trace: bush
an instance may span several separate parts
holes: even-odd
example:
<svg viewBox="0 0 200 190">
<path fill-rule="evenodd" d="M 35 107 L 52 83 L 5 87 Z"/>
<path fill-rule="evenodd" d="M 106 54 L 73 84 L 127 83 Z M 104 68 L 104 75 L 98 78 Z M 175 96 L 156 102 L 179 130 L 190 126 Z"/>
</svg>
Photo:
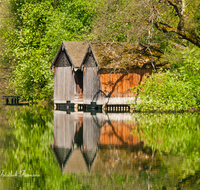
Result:
<svg viewBox="0 0 200 190">
<path fill-rule="evenodd" d="M 182 63 L 171 63 L 172 69 L 165 72 L 161 70 L 157 73 L 152 75 L 143 83 L 134 90 L 134 92 L 139 92 L 139 94 L 141 101 L 140 103 L 132 103 L 132 107 L 134 110 L 145 111 L 181 111 L 186 110 L 195 109 L 199 108 L 200 104 L 200 48 L 193 48 L 192 50 L 188 49 L 180 53 Z"/>
</svg>

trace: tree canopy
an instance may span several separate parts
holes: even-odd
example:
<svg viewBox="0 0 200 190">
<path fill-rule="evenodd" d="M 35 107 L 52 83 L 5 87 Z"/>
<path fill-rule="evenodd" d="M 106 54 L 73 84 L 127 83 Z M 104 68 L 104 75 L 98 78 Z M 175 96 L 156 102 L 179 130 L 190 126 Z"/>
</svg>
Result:
<svg viewBox="0 0 200 190">
<path fill-rule="evenodd" d="M 185 0 L 142 0 L 138 1 L 134 0 L 91 0 L 87 1 L 75 0 L 30 0 L 26 1 L 22 0 L 2 0 L 0 5 L 1 15 L 0 39 L 2 43 L 0 48 L 1 64 L 6 64 L 13 67 L 13 77 L 11 81 L 11 86 L 16 89 L 15 93 L 21 95 L 27 99 L 42 99 L 46 98 L 51 99 L 53 92 L 53 73 L 48 69 L 53 59 L 62 40 L 71 41 L 86 41 L 84 40 L 111 42 L 124 42 L 143 43 L 147 44 L 154 43 L 160 43 L 163 49 L 170 48 L 169 43 L 172 42 L 180 47 L 191 47 L 200 45 L 200 19 L 199 8 L 200 4 L 198 0 L 193 1 Z"/>
<path fill-rule="evenodd" d="M 66 40 L 70 41 L 77 40 L 85 40 L 86 37 L 90 35 L 90 31 L 92 26 L 92 21 L 95 17 L 96 11 L 95 7 L 97 6 L 93 0 L 87 2 L 79 0 L 75 1 L 67 1 L 63 0 L 57 1 L 52 0 L 30 1 L 9 0 L 10 4 L 6 4 L 6 1 L 2 3 L 1 9 L 5 6 L 10 12 L 9 17 L 4 18 L 4 24 L 0 31 L 5 45 L 7 49 L 6 51 L 6 55 L 3 55 L 5 50 L 1 52 L 3 57 L 7 57 L 7 62 L 14 66 L 13 77 L 11 82 L 12 88 L 15 87 L 16 91 L 15 93 L 20 95 L 29 100 L 35 99 L 52 98 L 53 90 L 53 74 L 49 68 L 53 59 L 62 40 Z M 11 30 L 6 30 L 7 25 L 11 26 Z M 0 64 L 6 64 L 4 61 Z"/>
</svg>

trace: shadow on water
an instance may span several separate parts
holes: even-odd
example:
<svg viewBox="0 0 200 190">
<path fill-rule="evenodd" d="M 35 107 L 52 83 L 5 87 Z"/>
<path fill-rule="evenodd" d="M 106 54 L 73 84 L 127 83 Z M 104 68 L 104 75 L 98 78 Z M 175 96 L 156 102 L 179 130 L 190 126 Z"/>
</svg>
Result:
<svg viewBox="0 0 200 190">
<path fill-rule="evenodd" d="M 76 189 L 167 189 L 171 188 L 178 189 L 198 189 L 200 184 L 200 157 L 199 153 L 200 135 L 200 116 L 194 113 L 170 114 L 146 114 L 112 113 L 77 112 L 62 110 L 53 110 L 53 106 L 49 107 L 39 105 L 16 107 L 7 107 L 6 114 L 6 118 L 9 124 L 9 130 L 7 133 L 13 138 L 6 138 L 4 134 L 1 138 L 6 148 L 3 149 L 5 163 L 2 167 L 3 172 L 0 179 L 4 181 L 4 189 Z M 15 174 L 15 177 L 7 177 Z"/>
</svg>

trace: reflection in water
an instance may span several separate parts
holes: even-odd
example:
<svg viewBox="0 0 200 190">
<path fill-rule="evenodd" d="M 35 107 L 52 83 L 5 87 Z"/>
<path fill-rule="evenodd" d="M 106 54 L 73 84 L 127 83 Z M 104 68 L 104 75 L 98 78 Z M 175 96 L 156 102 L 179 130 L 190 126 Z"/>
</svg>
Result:
<svg viewBox="0 0 200 190">
<path fill-rule="evenodd" d="M 88 173 L 86 172 L 95 173 L 103 173 L 101 172 L 112 173 L 131 172 L 136 165 L 137 165 L 136 160 L 139 154 L 143 163 L 138 164 L 137 168 L 143 168 L 140 166 L 149 167 L 146 165 L 150 165 L 151 150 L 143 148 L 143 144 L 140 140 L 138 132 L 136 131 L 132 133 L 133 128 L 137 128 L 133 121 L 130 113 L 112 113 L 108 114 L 98 113 L 95 115 L 85 112 L 76 112 L 69 114 L 63 111 L 54 110 L 54 144 L 52 147 L 53 152 L 61 169 L 62 173 Z"/>
<path fill-rule="evenodd" d="M 0 189 L 79 189 L 96 189 L 94 190 L 110 189 L 199 189 L 200 181 L 200 117 L 199 113 L 151 114 L 138 113 L 131 116 L 128 114 L 116 114 L 110 113 L 106 115 L 98 113 L 74 113 L 68 114 L 64 111 L 54 111 L 52 107 L 45 107 L 42 105 L 35 105 L 31 107 L 7 107 L 7 111 L 0 109 L 0 115 L 1 119 L 0 128 L 0 151 L 4 153 L 0 160 L 4 162 L 0 164 L 5 173 L 16 172 L 19 174 L 23 169 L 27 174 L 37 174 L 41 177 L 0 177 Z M 48 146 L 54 142 L 51 150 Z M 53 112 L 55 112 L 55 116 L 53 120 Z M 64 175 L 61 173 L 69 173 Z"/>
</svg>

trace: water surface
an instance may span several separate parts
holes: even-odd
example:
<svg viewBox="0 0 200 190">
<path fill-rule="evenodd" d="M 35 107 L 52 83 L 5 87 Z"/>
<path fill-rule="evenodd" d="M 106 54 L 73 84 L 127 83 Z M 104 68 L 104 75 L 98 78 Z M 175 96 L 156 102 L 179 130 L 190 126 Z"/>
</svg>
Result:
<svg viewBox="0 0 200 190">
<path fill-rule="evenodd" d="M 109 189 L 166 189 L 170 188 L 179 189 L 199 189 L 200 187 L 200 123 L 200 117 L 198 113 L 166 114 L 139 114 L 119 113 L 71 112 L 55 110 L 51 107 L 37 105 L 30 107 L 1 107 L 1 118 L 2 122 L 0 126 L 1 138 L 1 175 L 0 180 L 2 189 Z"/>
</svg>

